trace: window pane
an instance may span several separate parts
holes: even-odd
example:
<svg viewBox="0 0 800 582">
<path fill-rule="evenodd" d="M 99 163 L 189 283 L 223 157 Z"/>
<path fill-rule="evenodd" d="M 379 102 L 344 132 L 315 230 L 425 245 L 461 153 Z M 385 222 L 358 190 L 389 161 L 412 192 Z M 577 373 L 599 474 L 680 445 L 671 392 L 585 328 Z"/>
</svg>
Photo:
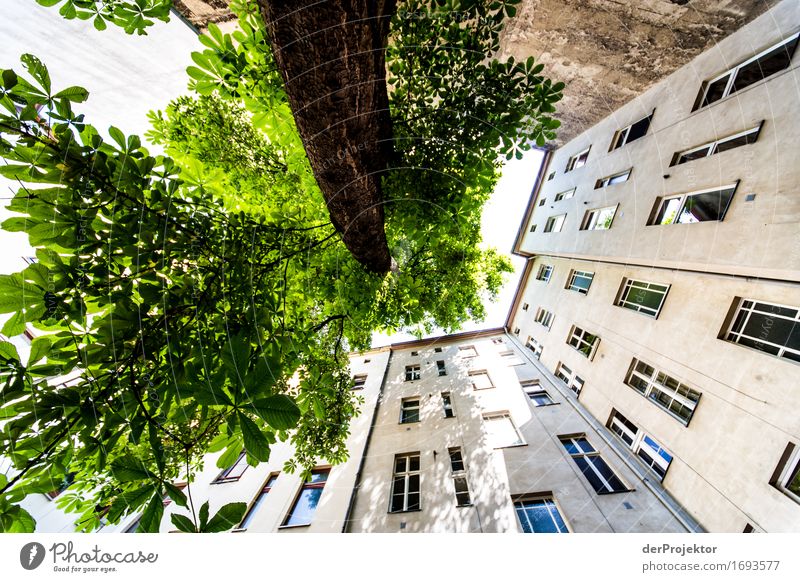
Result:
<svg viewBox="0 0 800 582">
<path fill-rule="evenodd" d="M 710 150 L 712 146 L 707 146 L 694 151 L 682 154 L 679 158 L 677 164 L 680 164 L 706 157 L 709 155 Z"/>
<path fill-rule="evenodd" d="M 697 194 L 687 197 L 677 222 L 684 224 L 705 221 L 714 221 L 721 220 L 726 209 L 733 195 L 734 189 L 726 189 L 726 190 Z"/>
<path fill-rule="evenodd" d="M 759 132 L 755 131 L 737 137 L 719 142 L 716 147 L 714 153 L 718 153 L 736 148 L 741 146 L 755 143 Z"/>
<path fill-rule="evenodd" d="M 753 338 L 783 346 L 791 347 L 794 349 L 800 349 L 800 325 L 798 322 L 767 314 L 753 312 L 744 328 L 743 333 Z"/>
<path fill-rule="evenodd" d="M 775 73 L 788 67 L 790 63 L 792 53 L 798 41 L 797 37 L 788 44 L 779 47 L 755 61 L 739 69 L 730 92 L 731 94 L 763 79 Z"/>
<path fill-rule="evenodd" d="M 794 470 L 793 475 L 790 475 L 789 479 L 786 485 L 787 489 L 800 497 L 800 463 L 799 461 Z"/>
<path fill-rule="evenodd" d="M 301 493 L 285 525 L 293 525 L 310 524 L 312 520 L 322 493 L 322 488 L 304 488 Z"/>
<path fill-rule="evenodd" d="M 671 198 L 663 201 L 658 214 L 655 220 L 654 224 L 671 224 L 675 222 L 675 218 L 680 208 L 681 198 Z"/>
<path fill-rule="evenodd" d="M 408 511 L 417 510 L 420 508 L 420 497 L 419 493 L 410 493 L 408 496 Z"/>
<path fill-rule="evenodd" d="M 418 456 L 412 456 L 409 460 L 409 471 L 419 471 L 420 469 L 420 457 Z"/>
<path fill-rule="evenodd" d="M 635 123 L 631 126 L 625 143 L 629 143 L 645 135 L 649 127 L 651 120 L 651 116 L 649 116 Z"/>
<path fill-rule="evenodd" d="M 704 98 L 701 107 L 714 102 L 722 98 L 729 79 L 730 75 L 725 75 L 725 76 L 709 84 Z"/>
</svg>

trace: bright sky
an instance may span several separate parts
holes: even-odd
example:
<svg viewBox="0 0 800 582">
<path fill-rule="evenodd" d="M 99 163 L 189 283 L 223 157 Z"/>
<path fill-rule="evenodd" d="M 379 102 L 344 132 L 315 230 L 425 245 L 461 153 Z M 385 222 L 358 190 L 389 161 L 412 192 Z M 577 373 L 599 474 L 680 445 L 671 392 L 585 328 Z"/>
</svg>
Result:
<svg viewBox="0 0 800 582">
<path fill-rule="evenodd" d="M 132 36 L 113 26 L 104 31 L 97 31 L 85 21 L 63 19 L 55 10 L 39 6 L 32 0 L 2 0 L 3 17 L 0 21 L 0 67 L 21 70 L 19 55 L 29 52 L 39 57 L 49 69 L 54 89 L 77 84 L 89 90 L 90 98 L 78 107 L 101 132 L 113 124 L 126 133 L 143 134 L 148 128 L 147 111 L 163 108 L 171 99 L 187 92 L 185 68 L 191 64 L 190 53 L 200 47 L 195 34 L 175 17 L 167 24 L 158 22 L 148 29 L 148 37 Z M 542 153 L 535 149 L 521 159 L 507 162 L 496 190 L 484 211 L 482 230 L 485 243 L 510 256 L 510 250 L 541 162 Z M 511 257 L 516 271 L 509 276 L 497 302 L 488 305 L 486 321 L 467 324 L 464 331 L 503 325 L 524 261 L 518 257 Z M 0 231 L 0 273 L 13 273 L 24 267 L 20 257 L 32 254 L 24 234 Z M 16 186 L 0 176 L 0 221 L 9 216 L 3 199 L 11 196 Z M 373 341 L 376 346 L 412 338 L 409 334 L 384 335 L 375 334 Z"/>
</svg>

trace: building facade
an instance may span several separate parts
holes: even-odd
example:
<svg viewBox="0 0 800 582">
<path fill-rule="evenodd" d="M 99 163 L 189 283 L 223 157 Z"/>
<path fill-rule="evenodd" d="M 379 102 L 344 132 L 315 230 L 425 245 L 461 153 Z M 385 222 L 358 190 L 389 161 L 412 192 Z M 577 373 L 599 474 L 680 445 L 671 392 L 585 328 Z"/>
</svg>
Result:
<svg viewBox="0 0 800 582">
<path fill-rule="evenodd" d="M 800 304 L 800 110 L 798 106 L 800 3 L 786 0 L 551 154 L 542 169 L 514 248 L 529 260 L 507 323 L 510 330 L 537 355 L 539 367 L 580 388 L 579 400 L 594 417 L 619 435 L 618 441 L 636 452 L 655 441 L 669 460 L 661 483 L 706 530 L 718 532 L 764 531 L 781 532 L 800 530 Z"/>
</svg>

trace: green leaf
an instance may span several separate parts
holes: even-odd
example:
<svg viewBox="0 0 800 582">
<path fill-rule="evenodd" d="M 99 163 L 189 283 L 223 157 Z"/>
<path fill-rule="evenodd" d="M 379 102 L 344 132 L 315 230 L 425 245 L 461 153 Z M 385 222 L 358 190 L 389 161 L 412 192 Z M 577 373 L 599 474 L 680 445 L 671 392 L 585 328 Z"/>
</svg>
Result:
<svg viewBox="0 0 800 582">
<path fill-rule="evenodd" d="M 51 83 L 49 74 L 47 69 L 39 59 L 33 55 L 29 54 L 23 54 L 20 58 L 26 68 L 33 77 L 37 80 L 48 95 L 51 90 Z"/>
<path fill-rule="evenodd" d="M 151 475 L 142 462 L 131 455 L 127 455 L 114 460 L 111 465 L 111 471 L 115 478 L 121 482 L 129 482 L 148 479 Z"/>
<path fill-rule="evenodd" d="M 240 412 L 238 416 L 244 442 L 245 450 L 256 459 L 263 462 L 268 462 L 270 454 L 270 447 L 268 442 L 263 434 L 256 424 L 246 415 Z"/>
<path fill-rule="evenodd" d="M 139 530 L 145 533 L 158 533 L 159 531 L 164 510 L 163 500 L 159 493 L 155 493 L 146 507 L 140 519 L 139 526 Z"/>
<path fill-rule="evenodd" d="M 199 519 L 200 521 L 199 528 L 201 532 L 204 531 L 208 521 L 209 511 L 209 503 L 207 500 L 201 507 L 199 511 Z"/>
<path fill-rule="evenodd" d="M 295 402 L 289 397 L 285 395 L 275 395 L 253 402 L 250 406 L 264 421 L 272 427 L 278 430 L 286 430 L 296 427 L 300 417 L 300 411 Z"/>
<path fill-rule="evenodd" d="M 16 348 L 13 344 L 7 341 L 0 341 L 0 359 L 20 361 L 20 357 Z M 0 479 L 2 479 L 2 474 L 0 474 Z M 0 487 L 2 487 L 1 483 Z"/>
<path fill-rule="evenodd" d="M 197 529 L 194 523 L 188 517 L 178 514 L 173 513 L 171 516 L 171 520 L 173 524 L 179 531 L 189 533 L 196 533 Z"/>
<path fill-rule="evenodd" d="M 48 337 L 38 337 L 32 341 L 30 355 L 27 366 L 31 366 L 47 356 L 50 351 L 52 343 Z"/>
<path fill-rule="evenodd" d="M 77 86 L 71 86 L 56 93 L 53 97 L 56 98 L 63 98 L 76 103 L 84 102 L 89 97 L 89 92 L 84 88 Z M 96 22 L 102 19 L 96 19 L 95 22 Z"/>
<path fill-rule="evenodd" d="M 182 491 L 172 484 L 168 482 L 164 482 L 164 486 L 171 500 L 181 507 L 187 507 L 187 496 Z"/>
<path fill-rule="evenodd" d="M 247 508 L 247 504 L 242 502 L 236 502 L 227 504 L 221 507 L 218 511 L 200 531 L 207 533 L 215 533 L 229 530 L 239 524 L 243 518 Z"/>
</svg>

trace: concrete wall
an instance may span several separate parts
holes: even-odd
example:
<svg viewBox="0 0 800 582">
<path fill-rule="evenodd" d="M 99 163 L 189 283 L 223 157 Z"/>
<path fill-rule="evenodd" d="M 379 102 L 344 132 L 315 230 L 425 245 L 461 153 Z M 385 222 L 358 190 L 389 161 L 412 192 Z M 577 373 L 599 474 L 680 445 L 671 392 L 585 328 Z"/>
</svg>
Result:
<svg viewBox="0 0 800 582">
<path fill-rule="evenodd" d="M 717 338 L 734 297 L 751 297 L 774 303 L 797 303 L 796 285 L 662 269 L 651 269 L 542 256 L 535 258 L 534 273 L 542 262 L 555 267 L 549 283 L 530 278 L 521 298 L 530 307 L 514 313 L 513 324 L 523 342 L 529 335 L 544 346 L 540 362 L 553 372 L 561 361 L 586 381 L 579 399 L 595 418 L 605 424 L 614 408 L 665 446 L 674 457 L 663 483 L 666 488 L 709 531 L 740 532 L 748 522 L 767 531 L 797 531 L 800 526 L 800 506 L 768 483 L 787 442 L 798 442 L 800 395 L 797 391 L 797 364 Z M 624 383 L 633 357 L 653 365 L 703 394 L 687 427 Z M 624 277 L 672 285 L 657 319 L 613 304 Z M 598 348 L 591 362 L 565 342 L 573 324 L 602 337 Z M 571 268 L 596 273 L 587 295 L 564 288 Z M 555 313 L 550 330 L 533 321 L 537 307 L 545 307 Z"/>
<path fill-rule="evenodd" d="M 709 79 L 800 30 L 800 2 L 787 0 L 735 33 L 554 152 L 547 173 L 555 172 L 555 177 L 543 184 L 538 198 L 546 203 L 537 208 L 527 226 L 520 250 L 531 253 L 551 253 L 570 257 L 800 281 L 800 247 L 797 243 L 800 220 L 800 197 L 796 194 L 800 176 L 800 124 L 796 99 L 800 77 L 800 51 L 796 52 L 789 68 L 699 110 L 691 111 L 703 81 Z M 646 226 L 647 221 L 657 197 L 730 184 L 741 181 L 723 222 Z M 672 154 L 751 127 L 764 120 L 758 142 L 670 168 Z M 615 132 L 656 110 L 647 135 L 612 152 L 607 152 Z M 578 231 L 586 209 L 620 204 L 609 231 Z M 629 181 L 595 190 L 596 179 L 633 167 Z M 587 165 L 565 174 L 568 158 L 591 146 Z M 567 212 L 562 232 L 543 233 L 546 217 Z M 575 197 L 555 203 L 554 194 L 577 186 Z M 746 194 L 756 194 L 755 201 L 745 201 Z M 532 223 L 538 225 L 535 233 L 528 232 Z"/>
<path fill-rule="evenodd" d="M 571 531 L 582 532 L 687 531 L 642 479 L 653 479 L 611 447 L 607 430 L 598 430 L 576 412 L 574 399 L 552 381 L 553 377 L 530 362 L 524 349 L 505 334 L 450 342 L 447 337 L 434 344 L 399 348 L 393 351 L 350 527 L 353 532 L 520 532 L 511 496 L 547 492 L 553 495 Z M 606 495 L 596 495 L 556 436 L 583 432 L 631 491 Z M 419 453 L 421 464 L 421 511 L 390 513 L 391 480 L 395 454 Z M 526 444 L 494 450 L 488 443 L 483 413 L 508 411 Z M 461 447 L 467 468 L 472 506 L 457 507 L 448 454 L 449 447 Z M 537 380 L 557 404 L 535 409 L 520 385 L 520 380 Z M 421 401 L 420 423 L 399 423 L 402 398 L 419 397 Z M 487 370 L 495 388 L 474 390 L 468 374 L 472 370 Z M 450 392 L 455 411 L 454 418 L 444 418 L 441 392 Z M 421 365 L 421 380 L 405 381 L 405 366 L 413 364 Z M 468 359 L 459 353 L 458 345 L 474 345 L 479 355 Z M 439 377 L 435 361 L 444 359 L 448 375 Z M 512 350 L 518 357 L 503 357 L 501 352 Z M 504 343 L 493 343 L 493 339 L 502 339 Z"/>
</svg>

